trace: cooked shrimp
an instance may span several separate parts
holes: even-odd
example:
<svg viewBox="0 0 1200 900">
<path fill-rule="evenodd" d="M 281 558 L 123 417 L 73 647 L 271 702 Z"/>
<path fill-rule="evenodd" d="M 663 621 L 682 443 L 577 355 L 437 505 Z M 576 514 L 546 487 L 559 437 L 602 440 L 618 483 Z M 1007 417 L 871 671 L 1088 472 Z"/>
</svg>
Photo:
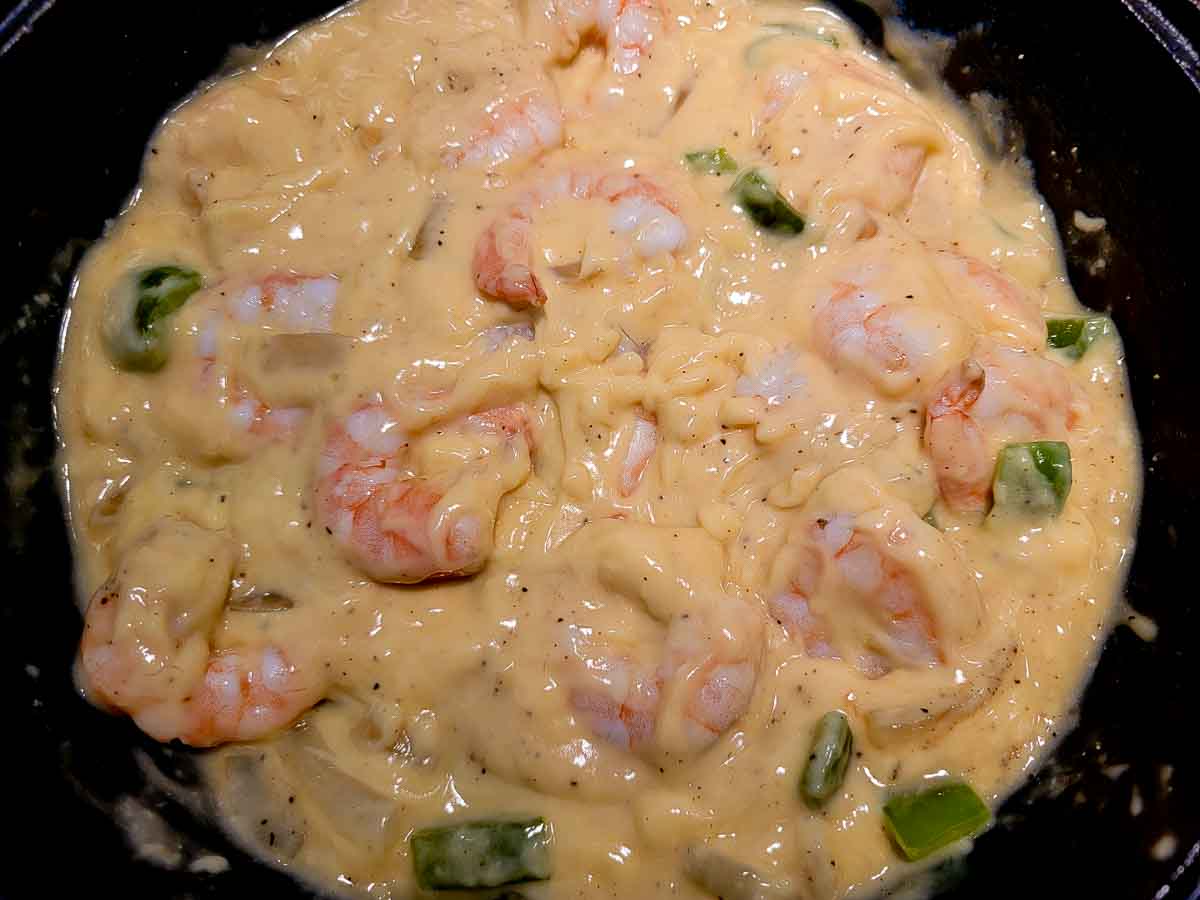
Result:
<svg viewBox="0 0 1200 900">
<path fill-rule="evenodd" d="M 797 559 L 791 574 L 787 590 L 772 597 L 768 603 L 768 608 L 778 624 L 792 637 L 800 639 L 808 655 L 817 658 L 839 658 L 836 650 L 833 646 L 827 622 L 813 611 L 809 599 L 819 588 L 824 570 L 825 558 L 816 542 L 802 545 L 796 549 Z"/>
<path fill-rule="evenodd" d="M 480 128 L 463 142 L 448 145 L 442 155 L 443 162 L 450 167 L 465 165 L 497 165 L 515 158 L 536 156 L 540 152 L 562 145 L 562 112 L 557 102 L 543 90 L 535 89 L 512 98 L 503 98 L 492 103 L 485 109 L 485 116 Z"/>
<path fill-rule="evenodd" d="M 622 496 L 627 497 L 634 493 L 640 484 L 645 471 L 657 449 L 658 439 L 657 423 L 653 417 L 640 412 L 635 417 L 625 454 L 621 472 L 620 492 Z"/>
<path fill-rule="evenodd" d="M 533 326 L 525 321 L 518 323 L 506 323 L 493 326 L 480 333 L 484 350 L 490 353 L 498 350 L 510 341 L 534 341 L 536 337 Z"/>
<path fill-rule="evenodd" d="M 569 625 L 567 644 L 573 657 L 588 674 L 587 682 L 571 690 L 570 703 L 596 735 L 622 748 L 639 754 L 672 748 L 677 752 L 698 752 L 708 747 L 747 711 L 757 677 L 757 642 L 734 640 L 729 633 L 713 632 L 711 620 L 703 616 L 679 615 L 670 622 L 659 663 L 646 662 L 603 645 L 591 629 Z"/>
<path fill-rule="evenodd" d="M 197 338 L 201 385 L 216 393 L 216 401 L 234 432 L 272 439 L 284 437 L 293 432 L 307 417 L 307 410 L 299 407 L 273 408 L 254 395 L 231 363 L 228 342 L 232 339 L 230 327 L 251 326 L 274 332 L 314 334 L 331 332 L 338 285 L 333 277 L 273 274 L 261 280 L 239 285 L 220 285 L 210 290 L 207 298 L 196 299 L 211 306 L 211 313 L 200 326 Z"/>
<path fill-rule="evenodd" d="M 582 716 L 593 733 L 612 744 L 635 752 L 652 744 L 656 725 L 662 681 L 658 667 L 652 664 L 640 664 L 627 657 L 601 655 L 592 649 L 589 629 L 570 625 L 568 643 L 574 656 L 581 661 L 603 686 L 591 685 L 574 689 L 570 694 L 570 705 Z"/>
<path fill-rule="evenodd" d="M 590 525 L 571 540 L 588 542 L 598 553 L 597 585 L 611 592 L 579 614 L 587 619 L 562 625 L 563 640 L 557 645 L 566 663 L 570 706 L 595 734 L 627 750 L 647 755 L 695 753 L 708 747 L 747 711 L 753 693 L 762 647 L 761 616 L 736 596 L 727 594 L 721 584 L 720 554 L 694 558 L 686 551 L 712 550 L 711 538 L 698 529 L 664 529 L 627 521 L 609 519 Z"/>
<path fill-rule="evenodd" d="M 532 237 L 534 216 L 540 210 L 557 201 L 599 199 L 613 206 L 608 223 L 613 231 L 631 236 L 634 251 L 643 258 L 676 251 L 687 239 L 687 229 L 679 217 L 677 206 L 655 180 L 639 173 L 622 171 L 613 173 L 578 171 L 550 175 L 543 169 L 535 175 L 533 186 L 483 232 L 476 245 L 473 263 L 474 282 L 482 293 L 518 308 L 542 306 L 548 297 L 533 269 Z"/>
<path fill-rule="evenodd" d="M 976 310 L 985 329 L 994 336 L 1020 349 L 1037 350 L 1046 345 L 1046 327 L 1040 305 L 1019 284 L 999 270 L 977 259 L 948 251 L 933 253 L 933 259 L 953 296 Z"/>
<path fill-rule="evenodd" d="M 469 459 L 460 459 L 456 470 L 422 476 L 413 471 L 406 453 L 413 442 L 382 403 L 373 403 L 361 407 L 330 427 L 318 464 L 315 493 L 319 519 L 351 563 L 378 582 L 416 583 L 433 577 L 468 575 L 481 569 L 491 554 L 493 522 L 500 498 L 523 481 L 528 472 L 532 435 L 524 408 L 506 407 L 471 416 L 433 436 L 449 434 L 470 444 Z"/>
<path fill-rule="evenodd" d="M 939 533 L 900 502 L 883 494 L 878 485 L 846 469 L 828 478 L 793 534 L 779 564 L 783 570 L 782 582 L 767 604 L 772 614 L 790 636 L 801 641 L 810 657 L 850 659 L 866 675 L 877 677 L 897 667 L 921 667 L 947 661 L 949 645 L 969 634 L 978 623 L 979 603 L 976 588 Z M 833 499 L 841 495 L 830 484 L 846 492 L 848 510 Z"/>
<path fill-rule="evenodd" d="M 769 601 L 769 608 L 789 633 L 801 639 L 810 657 L 840 658 L 831 640 L 829 620 L 836 614 L 823 615 L 813 611 L 813 595 L 825 586 L 826 578 L 857 598 L 869 598 L 875 616 L 883 627 L 884 645 L 860 653 L 854 663 L 867 674 L 878 675 L 890 670 L 889 659 L 902 665 L 927 665 L 944 661 L 934 622 L 912 576 L 887 553 L 887 544 L 907 537 L 901 533 L 892 533 L 880 547 L 874 535 L 854 528 L 852 516 L 840 514 L 831 519 L 819 518 L 812 523 L 810 534 L 811 544 L 802 551 L 806 555 L 787 592 L 778 594 Z"/>
<path fill-rule="evenodd" d="M 926 410 L 925 444 L 933 460 L 942 497 L 951 509 L 961 512 L 983 512 L 991 501 L 991 481 L 998 449 L 1006 442 L 1039 439 L 1062 439 L 1076 425 L 1083 411 L 1081 401 L 1061 367 L 1046 358 L 981 339 L 971 356 L 939 385 Z"/>
<path fill-rule="evenodd" d="M 769 156 L 771 147 L 793 147 L 796 138 L 809 132 L 804 117 L 824 104 L 821 93 L 832 84 L 852 83 L 864 95 L 855 114 L 846 116 L 838 133 L 836 152 L 855 162 L 851 165 L 853 194 L 840 199 L 860 201 L 873 210 L 886 214 L 899 212 L 909 204 L 925 170 L 931 147 L 920 140 L 891 131 L 880 123 L 879 113 L 870 108 L 871 99 L 880 96 L 888 97 L 888 107 L 906 92 L 903 83 L 876 74 L 839 54 L 836 60 L 814 57 L 804 69 L 789 64 L 778 66 L 758 82 L 765 85 L 754 124 L 760 150 Z M 861 228 L 867 238 L 874 232 L 868 219 Z M 768 134 L 773 129 L 781 130 L 782 134 Z M 787 163 L 786 157 L 776 162 Z"/>
<path fill-rule="evenodd" d="M 885 178 L 881 180 L 878 193 L 879 206 L 885 212 L 893 212 L 906 206 L 913 196 L 928 159 L 928 148 L 915 144 L 897 144 L 889 150 L 885 157 L 884 166 Z"/>
<path fill-rule="evenodd" d="M 665 679 L 667 701 L 674 700 L 680 714 L 678 720 L 685 746 L 697 749 L 707 747 L 734 724 L 748 710 L 757 676 L 758 641 L 753 639 L 727 640 L 739 631 L 757 633 L 752 614 L 737 602 L 722 596 L 720 611 L 709 616 L 677 616 L 669 626 L 662 669 Z"/>
<path fill-rule="evenodd" d="M 667 13 L 663 0 L 538 0 L 540 21 L 549 27 L 551 50 L 559 61 L 570 61 L 589 38 L 595 38 L 605 47 L 611 68 L 617 75 L 628 76 L 637 73 L 665 28 Z"/>
<path fill-rule="evenodd" d="M 757 125 L 760 129 L 773 120 L 792 102 L 809 77 L 807 73 L 790 67 L 786 67 L 777 70 L 768 78 L 765 99 L 760 112 Z"/>
<path fill-rule="evenodd" d="M 226 602 L 235 559 L 231 541 L 182 520 L 165 519 L 125 553 L 113 576 L 90 598 L 78 659 L 82 685 L 93 699 L 134 718 L 141 729 L 160 742 L 177 739 L 194 746 L 207 747 L 226 742 L 256 740 L 284 727 L 324 697 L 327 686 L 317 666 L 300 662 L 294 652 L 272 645 L 239 646 L 215 650 L 212 638 Z"/>
<path fill-rule="evenodd" d="M 873 271 L 865 270 L 853 280 L 837 281 L 828 297 L 818 307 L 813 321 L 817 348 L 836 368 L 847 367 L 865 376 L 888 395 L 900 395 L 910 390 L 923 380 L 938 377 L 946 370 L 949 356 L 958 346 L 958 331 L 952 318 L 910 300 L 886 301 L 873 286 L 879 280 Z"/>
<path fill-rule="evenodd" d="M 738 378 L 735 385 L 735 397 L 759 397 L 770 408 L 781 406 L 795 396 L 803 394 L 807 388 L 809 380 L 803 370 L 799 354 L 792 349 L 785 349 L 769 357 L 755 372 L 744 374 Z"/>
</svg>

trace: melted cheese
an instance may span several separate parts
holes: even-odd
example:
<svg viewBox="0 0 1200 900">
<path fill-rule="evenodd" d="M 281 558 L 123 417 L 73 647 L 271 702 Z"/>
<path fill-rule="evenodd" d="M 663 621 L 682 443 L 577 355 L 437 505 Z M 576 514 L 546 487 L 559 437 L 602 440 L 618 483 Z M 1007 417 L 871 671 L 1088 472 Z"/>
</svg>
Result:
<svg viewBox="0 0 1200 900">
<path fill-rule="evenodd" d="M 281 647 L 327 698 L 295 729 L 263 738 L 252 757 L 236 742 L 208 759 L 215 792 L 231 826 L 259 851 L 328 889 L 400 898 L 412 892 L 411 829 L 493 816 L 544 815 L 554 824 L 554 879 L 521 888 L 530 897 L 708 897 L 684 872 L 685 851 L 703 846 L 752 869 L 778 896 L 858 896 L 910 876 L 880 827 L 887 793 L 945 774 L 967 779 L 993 806 L 1022 782 L 1065 729 L 1116 605 L 1135 526 L 1140 464 L 1119 341 L 1105 337 L 1076 363 L 1045 350 L 1040 316 L 1082 314 L 1065 274 L 1054 221 L 1024 172 L 992 159 L 963 111 L 938 93 L 919 93 L 821 6 L 669 1 L 621 24 L 623 38 L 557 21 L 536 2 L 363 0 L 297 33 L 240 74 L 208 86 L 167 118 L 152 143 L 137 196 L 87 258 L 75 292 L 57 397 L 80 585 L 87 597 L 118 571 L 131 598 L 170 594 L 170 618 L 141 621 L 154 601 L 125 610 L 118 626 L 165 650 L 166 668 L 193 673 L 161 699 L 181 704 L 205 660 L 170 636 L 196 628 L 190 603 L 204 597 L 204 638 L 212 648 Z M 1069 441 L 1075 481 L 1063 514 L 1042 519 L 953 512 L 941 497 L 925 419 L 941 384 L 991 343 L 1046 361 L 1072 408 L 1046 418 L 1055 396 L 999 397 L 987 445 L 1044 437 Z M 474 574 L 415 585 L 377 581 L 393 570 L 326 524 L 319 488 L 331 433 L 365 409 L 382 409 L 405 442 L 402 471 L 451 485 L 428 516 L 483 510 L 458 531 L 432 530 L 448 559 L 469 544 Z M 107 300 L 128 271 L 169 262 L 196 268 L 207 286 L 169 320 L 169 363 L 160 373 L 132 374 L 113 365 L 100 337 Z M 683 154 L 715 147 L 765 172 L 807 224 L 795 238 L 758 228 L 729 191 L 734 175 L 692 171 Z M 831 708 L 848 713 L 857 744 L 844 785 L 820 813 L 805 807 L 797 790 L 816 720 Z M 526 230 L 504 263 L 526 262 L 546 299 L 538 309 L 481 291 L 476 249 L 491 226 L 517 221 Z M 327 328 L 256 305 L 279 275 L 334 280 Z M 214 612 L 213 570 L 178 548 L 198 526 L 195 552 L 229 557 L 230 600 Z M 470 417 L 518 407 L 530 437 Z M 265 595 L 286 600 L 269 612 L 244 611 Z M 697 682 L 712 664 L 722 671 L 706 695 Z M 95 694 L 99 702 L 134 713 L 133 701 Z"/>
</svg>

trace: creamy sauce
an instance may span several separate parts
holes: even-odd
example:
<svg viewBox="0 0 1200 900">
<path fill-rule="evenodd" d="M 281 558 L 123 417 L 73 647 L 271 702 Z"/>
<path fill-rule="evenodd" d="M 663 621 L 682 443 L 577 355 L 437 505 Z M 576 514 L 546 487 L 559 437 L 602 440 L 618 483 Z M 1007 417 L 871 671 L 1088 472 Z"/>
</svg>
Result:
<svg viewBox="0 0 1200 900">
<path fill-rule="evenodd" d="M 226 823 L 261 854 L 330 890 L 400 898 L 415 892 L 408 836 L 414 828 L 485 818 L 542 815 L 553 824 L 553 879 L 519 888 L 528 897 L 711 897 L 684 873 L 688 851 L 715 853 L 757 873 L 756 897 L 862 897 L 912 877 L 880 826 L 887 796 L 949 775 L 967 780 L 993 807 L 1024 780 L 1063 733 L 1115 612 L 1134 532 L 1141 466 L 1118 338 L 1107 334 L 1076 361 L 1047 348 L 1042 316 L 1083 314 L 1066 278 L 1053 218 L 1021 169 L 993 160 L 963 110 L 935 91 L 918 92 L 823 6 L 674 1 L 640 8 L 608 29 L 493 0 L 363 0 L 294 35 L 245 71 L 208 87 L 169 116 L 152 142 L 138 194 L 83 264 L 66 333 L 57 404 L 81 592 L 91 599 L 79 681 L 95 702 L 131 716 L 154 737 L 222 747 L 205 760 Z M 103 336 L 111 303 L 132 271 L 166 263 L 199 271 L 205 286 L 165 320 L 167 363 L 154 373 L 117 367 Z M 1011 441 L 1069 442 L 1074 483 L 1060 515 L 987 513 L 995 454 Z M 817 719 L 835 708 L 848 714 L 856 745 L 844 784 L 818 813 L 797 792 Z M 806 223 L 799 236 L 761 228 L 730 189 L 737 173 L 698 171 L 683 155 L 716 147 L 762 173 Z M 216 673 L 261 690 L 232 719 L 198 708 Z M 979 394 L 966 417 L 961 392 Z"/>
</svg>

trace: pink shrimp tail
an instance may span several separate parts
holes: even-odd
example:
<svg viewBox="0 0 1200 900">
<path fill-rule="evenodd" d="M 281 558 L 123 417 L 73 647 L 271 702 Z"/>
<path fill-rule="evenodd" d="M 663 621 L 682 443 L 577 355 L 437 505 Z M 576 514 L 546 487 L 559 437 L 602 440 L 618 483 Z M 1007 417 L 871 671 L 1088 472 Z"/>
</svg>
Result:
<svg viewBox="0 0 1200 900">
<path fill-rule="evenodd" d="M 473 271 L 477 288 L 486 295 L 505 302 L 517 309 L 542 307 L 548 298 L 531 267 L 530 232 L 532 223 L 528 215 L 518 211 L 493 223 L 480 237 L 476 246 L 473 263 Z"/>
<path fill-rule="evenodd" d="M 627 497 L 634 493 L 640 484 L 645 472 L 657 449 L 658 439 L 656 420 L 647 414 L 640 414 L 635 421 L 621 475 L 620 490 L 622 496 Z"/>
<path fill-rule="evenodd" d="M 990 497 L 989 472 L 986 461 L 985 441 L 981 430 L 969 412 L 984 390 L 986 377 L 985 370 L 977 364 L 966 363 L 960 372 L 932 401 L 927 409 L 925 440 L 934 461 L 940 492 L 950 508 L 963 512 L 981 512 L 987 509 Z"/>
<path fill-rule="evenodd" d="M 934 621 L 917 591 L 908 581 L 906 575 L 890 557 L 881 555 L 867 546 L 860 534 L 856 533 L 834 556 L 846 566 L 861 570 L 877 570 L 879 589 L 875 592 L 877 601 L 888 618 L 889 634 L 894 638 L 894 647 L 913 662 L 943 662 L 944 658 Z"/>
<path fill-rule="evenodd" d="M 510 439 L 520 437 L 524 440 L 527 446 L 532 449 L 535 445 L 535 436 L 528 412 L 522 405 L 493 408 L 471 416 L 469 421 L 477 426 L 498 431 Z"/>
</svg>

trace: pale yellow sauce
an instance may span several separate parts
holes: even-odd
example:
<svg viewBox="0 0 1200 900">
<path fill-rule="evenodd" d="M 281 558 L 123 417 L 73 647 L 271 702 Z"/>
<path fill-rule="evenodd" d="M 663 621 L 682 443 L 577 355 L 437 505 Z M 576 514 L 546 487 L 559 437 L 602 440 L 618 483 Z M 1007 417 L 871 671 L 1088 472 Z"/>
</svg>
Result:
<svg viewBox="0 0 1200 900">
<path fill-rule="evenodd" d="M 763 897 L 861 897 L 910 875 L 881 828 L 886 796 L 942 774 L 965 778 L 993 805 L 1019 785 L 1062 733 L 1111 620 L 1133 538 L 1141 467 L 1118 339 L 1103 338 L 1078 363 L 1040 348 L 996 315 L 947 250 L 1001 270 L 1041 313 L 1081 313 L 1065 274 L 1055 224 L 1024 171 L 992 159 L 963 111 L 940 95 L 918 92 L 862 46 L 852 28 L 820 6 L 677 1 L 636 73 L 618 74 L 597 40 L 562 52 L 535 2 L 523 11 L 498 0 L 364 0 L 296 34 L 241 74 L 210 86 L 170 115 L 153 141 L 138 194 L 84 263 L 71 312 L 56 403 L 83 597 L 124 566 L 122 624 L 144 667 L 178 676 L 159 692 L 180 701 L 214 649 L 274 645 L 323 678 L 324 703 L 305 716 L 306 728 L 208 756 L 215 792 L 232 827 L 260 852 L 328 889 L 402 898 L 415 892 L 407 838 L 413 828 L 490 817 L 541 815 L 553 822 L 554 879 L 519 888 L 528 898 L 710 897 L 683 874 L 686 848 L 705 846 L 759 872 Z M 1073 421 L 1063 433 L 1033 434 L 1024 420 L 1004 420 L 988 447 L 1043 436 L 1070 442 L 1075 484 L 1059 517 L 954 515 L 943 502 L 924 434 L 927 404 L 983 337 L 1046 359 L 1070 387 Z M 381 399 L 411 443 L 405 466 L 451 483 L 454 503 L 481 510 L 492 553 L 479 574 L 415 586 L 374 581 L 319 523 L 313 494 L 321 448 L 336 420 Z M 583 658 L 660 663 L 671 624 L 688 615 L 704 645 L 686 665 L 727 653 L 753 670 L 753 689 L 732 723 L 698 745 L 685 712 L 688 675 L 667 677 L 652 739 L 631 751 L 599 735 L 571 694 L 592 685 Z M 546 305 L 523 312 L 478 291 L 471 272 L 477 239 L 528 188 L 569 170 L 649 176 L 687 230 L 679 246 L 641 256 L 603 198 L 549 202 L 533 216 L 531 246 Z M 906 537 L 896 556 L 937 631 L 940 659 L 915 661 L 893 643 L 876 607 L 835 576 L 808 599 L 828 625 L 826 652 L 809 652 L 775 612 L 821 523 L 842 515 L 864 530 Z M 170 319 L 169 363 L 159 373 L 132 373 L 113 366 L 100 336 L 107 298 L 128 271 L 169 261 L 203 272 L 206 288 Z M 332 331 L 347 338 L 280 351 L 277 325 L 224 323 L 215 355 L 200 346 L 219 297 L 275 272 L 336 278 Z M 818 317 L 846 281 L 914 314 L 938 339 L 934 351 L 887 371 L 821 342 Z M 561 147 L 480 160 L 456 156 L 494 111 L 536 90 L 563 109 Z M 682 154 L 719 145 L 744 167 L 763 166 L 808 224 L 799 238 L 758 230 L 728 193 L 734 176 L 693 173 Z M 816 719 L 833 708 L 849 714 L 857 747 L 843 788 L 817 813 L 797 793 Z M 307 410 L 282 436 L 241 428 L 203 362 L 207 355 L 266 407 Z M 465 432 L 465 416 L 519 404 L 526 414 L 531 442 Z M 653 421 L 658 435 L 643 473 L 625 472 L 631 442 Z M 286 597 L 292 608 L 255 614 L 231 608 L 252 593 Z M 314 776 L 314 759 L 337 767 L 361 784 Z M 940 532 L 920 522 L 932 507 Z"/>
</svg>

